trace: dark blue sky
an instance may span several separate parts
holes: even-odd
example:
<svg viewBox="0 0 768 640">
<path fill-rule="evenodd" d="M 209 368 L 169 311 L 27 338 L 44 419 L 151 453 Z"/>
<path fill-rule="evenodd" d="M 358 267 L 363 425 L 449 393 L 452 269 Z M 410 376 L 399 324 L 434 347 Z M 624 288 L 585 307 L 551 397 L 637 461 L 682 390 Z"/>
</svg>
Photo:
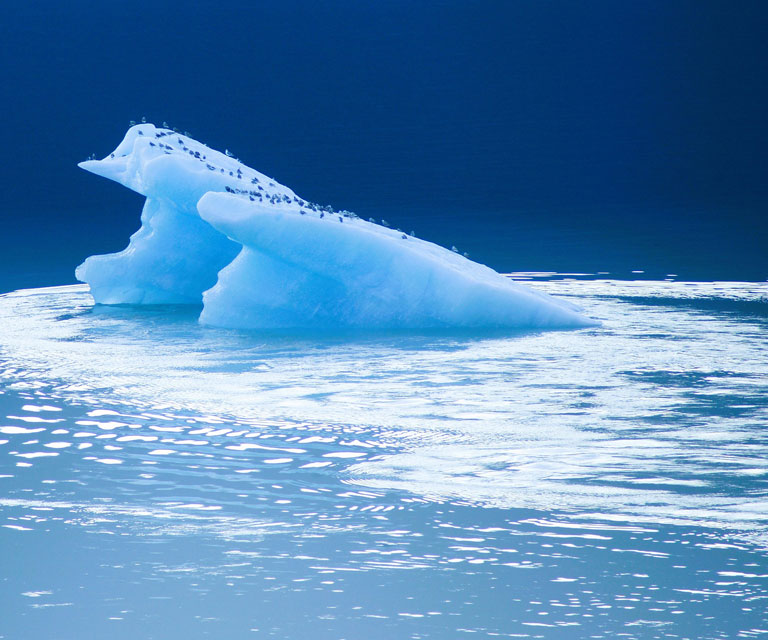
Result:
<svg viewBox="0 0 768 640">
<path fill-rule="evenodd" d="M 305 198 L 389 220 L 443 244 L 456 244 L 498 269 L 618 270 L 639 268 L 707 278 L 768 279 L 767 169 L 768 165 L 767 6 L 765 2 L 546 0 L 384 2 L 276 0 L 217 2 L 7 0 L 0 21 L 0 66 L 3 70 L 2 116 L 5 150 L 0 206 L 5 232 L 0 239 L 0 289 L 71 281 L 73 267 L 88 254 L 121 249 L 138 225 L 141 197 L 77 169 L 76 162 L 93 153 L 103 156 L 114 148 L 131 119 L 165 120 L 214 147 L 232 149 L 244 162 L 279 179 Z"/>
</svg>

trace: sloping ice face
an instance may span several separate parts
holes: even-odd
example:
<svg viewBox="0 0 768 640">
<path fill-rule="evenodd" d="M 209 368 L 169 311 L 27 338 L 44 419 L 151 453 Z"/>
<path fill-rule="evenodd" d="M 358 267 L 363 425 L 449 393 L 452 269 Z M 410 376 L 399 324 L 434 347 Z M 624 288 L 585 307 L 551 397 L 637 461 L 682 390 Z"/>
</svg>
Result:
<svg viewBox="0 0 768 640">
<path fill-rule="evenodd" d="M 91 256 L 75 270 L 78 280 L 88 283 L 96 304 L 203 304 L 200 322 L 216 326 L 256 329 L 307 329 L 574 328 L 595 325 L 570 304 L 513 282 L 491 269 L 434 244 L 359 218 L 350 212 L 339 212 L 302 200 L 293 191 L 249 167 L 186 136 L 145 123 L 130 128 L 121 144 L 106 159 L 81 162 L 80 167 L 124 185 L 147 197 L 141 218 L 141 228 L 131 237 L 128 247 L 117 254 Z"/>
</svg>

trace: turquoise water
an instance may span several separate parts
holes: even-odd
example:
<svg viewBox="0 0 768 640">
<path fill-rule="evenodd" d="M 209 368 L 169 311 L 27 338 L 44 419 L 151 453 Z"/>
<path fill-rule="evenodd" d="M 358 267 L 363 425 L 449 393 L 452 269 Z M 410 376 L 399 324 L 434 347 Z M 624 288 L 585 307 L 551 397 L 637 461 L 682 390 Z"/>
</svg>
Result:
<svg viewBox="0 0 768 640">
<path fill-rule="evenodd" d="M 82 286 L 29 290 L 0 296 L 0 637 L 9 640 L 247 638 L 335 639 L 448 638 L 753 638 L 768 634 L 768 295 L 765 283 L 612 280 L 600 275 L 512 274 L 542 290 L 569 298 L 604 323 L 600 328 L 567 332 L 471 335 L 266 336 L 200 327 L 194 308 L 96 308 Z"/>
</svg>

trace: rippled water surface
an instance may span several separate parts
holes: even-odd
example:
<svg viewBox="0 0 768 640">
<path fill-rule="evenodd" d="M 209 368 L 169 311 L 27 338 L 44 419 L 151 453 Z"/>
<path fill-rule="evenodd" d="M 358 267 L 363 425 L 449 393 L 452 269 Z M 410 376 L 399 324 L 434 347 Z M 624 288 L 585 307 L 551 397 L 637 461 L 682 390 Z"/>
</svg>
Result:
<svg viewBox="0 0 768 640">
<path fill-rule="evenodd" d="M 768 635 L 768 298 L 767 284 L 623 281 L 553 274 L 514 274 L 515 278 L 578 303 L 603 326 L 581 331 L 495 335 L 406 334 L 322 336 L 261 335 L 200 327 L 196 308 L 96 308 L 83 286 L 38 289 L 0 295 L 0 638 L 26 640 L 242 638 L 338 639 L 449 638 L 750 638 Z"/>
</svg>

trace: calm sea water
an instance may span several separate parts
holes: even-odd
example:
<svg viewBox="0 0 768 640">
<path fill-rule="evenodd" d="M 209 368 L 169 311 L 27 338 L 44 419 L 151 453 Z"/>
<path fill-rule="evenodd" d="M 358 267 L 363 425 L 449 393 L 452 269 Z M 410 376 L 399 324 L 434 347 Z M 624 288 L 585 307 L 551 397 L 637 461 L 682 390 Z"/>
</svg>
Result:
<svg viewBox="0 0 768 640">
<path fill-rule="evenodd" d="M 328 639 L 457 638 L 754 638 L 768 634 L 768 296 L 765 283 L 610 280 L 605 275 L 517 274 L 512 277 L 579 303 L 604 325 L 584 331 L 487 335 L 268 336 L 198 327 L 195 308 L 95 308 L 84 286 L 28 290 L 0 296 L 0 636 L 5 640 L 252 638 Z"/>
</svg>

